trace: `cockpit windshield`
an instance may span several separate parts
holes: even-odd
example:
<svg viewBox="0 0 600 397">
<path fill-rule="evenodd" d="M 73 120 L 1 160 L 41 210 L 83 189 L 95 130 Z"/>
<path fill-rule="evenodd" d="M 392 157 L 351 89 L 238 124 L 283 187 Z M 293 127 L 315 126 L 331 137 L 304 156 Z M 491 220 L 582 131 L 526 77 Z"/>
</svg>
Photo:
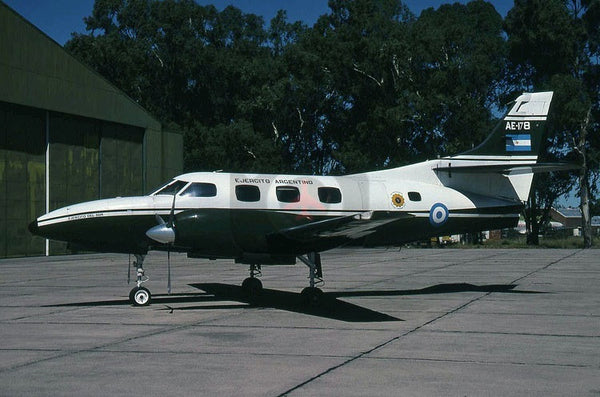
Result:
<svg viewBox="0 0 600 397">
<path fill-rule="evenodd" d="M 178 180 L 173 180 L 166 185 L 160 188 L 151 195 L 174 195 L 178 193 L 182 188 L 188 184 L 189 183 L 184 181 Z"/>
</svg>

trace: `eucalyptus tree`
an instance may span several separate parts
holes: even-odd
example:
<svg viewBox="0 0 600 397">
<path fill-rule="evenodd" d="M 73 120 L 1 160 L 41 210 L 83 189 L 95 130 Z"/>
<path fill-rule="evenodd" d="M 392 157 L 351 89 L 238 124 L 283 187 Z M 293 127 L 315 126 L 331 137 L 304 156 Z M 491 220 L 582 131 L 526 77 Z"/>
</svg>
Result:
<svg viewBox="0 0 600 397">
<path fill-rule="evenodd" d="M 413 57 L 411 63 L 416 88 L 411 103 L 414 112 L 413 147 L 417 154 L 430 156 L 451 154 L 470 149 L 472 144 L 482 140 L 493 126 L 497 110 L 496 105 L 506 59 L 506 52 L 502 26 L 502 18 L 491 4 L 481 0 L 466 3 L 443 4 L 437 9 L 430 8 L 423 11 L 413 27 L 411 37 Z"/>
<path fill-rule="evenodd" d="M 326 150 L 328 158 L 327 165 L 329 172 L 345 173 L 392 166 L 406 161 L 408 152 L 407 131 L 410 109 L 406 106 L 407 92 L 411 89 L 408 70 L 410 61 L 408 29 L 414 17 L 399 0 L 330 0 L 330 13 L 321 16 L 313 27 L 302 36 L 295 47 L 290 67 L 301 81 L 312 83 L 301 86 L 317 96 L 315 112 L 304 112 L 301 107 L 299 113 L 318 135 L 313 139 Z M 297 64 L 302 66 L 294 67 L 295 60 L 301 60 Z"/>
</svg>

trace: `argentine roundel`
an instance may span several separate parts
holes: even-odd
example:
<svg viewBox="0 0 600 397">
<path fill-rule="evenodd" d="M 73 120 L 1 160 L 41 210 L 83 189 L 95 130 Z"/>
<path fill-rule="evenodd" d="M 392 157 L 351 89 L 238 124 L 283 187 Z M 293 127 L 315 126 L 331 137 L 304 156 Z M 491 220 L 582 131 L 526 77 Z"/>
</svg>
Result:
<svg viewBox="0 0 600 397">
<path fill-rule="evenodd" d="M 429 218 L 430 222 L 434 227 L 438 227 L 443 225 L 447 221 L 449 214 L 449 210 L 444 204 L 440 203 L 435 203 L 430 210 Z"/>
</svg>

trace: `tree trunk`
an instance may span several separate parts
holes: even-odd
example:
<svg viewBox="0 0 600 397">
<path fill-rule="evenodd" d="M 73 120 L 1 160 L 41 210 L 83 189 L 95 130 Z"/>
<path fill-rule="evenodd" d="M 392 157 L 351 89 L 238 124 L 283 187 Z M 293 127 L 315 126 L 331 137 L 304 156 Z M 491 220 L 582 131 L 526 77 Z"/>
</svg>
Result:
<svg viewBox="0 0 600 397">
<path fill-rule="evenodd" d="M 589 193 L 588 180 L 587 175 L 582 175 L 580 178 L 580 205 L 582 216 L 582 228 L 583 244 L 584 248 L 589 248 L 593 246 L 592 240 L 592 236 L 591 219 L 589 209 Z"/>
<path fill-rule="evenodd" d="M 539 245 L 539 225 L 537 217 L 537 197 L 535 193 L 536 192 L 532 192 L 529 199 L 529 213 L 526 212 L 527 238 L 527 245 Z"/>
<path fill-rule="evenodd" d="M 591 105 L 588 109 L 586 116 L 582 123 L 581 128 L 578 145 L 578 150 L 582 158 L 582 166 L 579 177 L 580 191 L 580 206 L 582 217 L 582 225 L 583 247 L 589 249 L 592 245 L 592 235 L 591 220 L 589 208 L 589 174 L 587 162 L 587 153 L 586 146 L 587 134 L 591 113 Z"/>
</svg>

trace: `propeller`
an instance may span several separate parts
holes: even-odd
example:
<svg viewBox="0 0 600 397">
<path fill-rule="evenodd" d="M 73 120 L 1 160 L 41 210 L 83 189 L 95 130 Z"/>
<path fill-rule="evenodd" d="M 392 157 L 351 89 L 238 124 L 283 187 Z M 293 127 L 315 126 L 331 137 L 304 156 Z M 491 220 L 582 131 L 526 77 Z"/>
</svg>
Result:
<svg viewBox="0 0 600 397">
<path fill-rule="evenodd" d="M 176 194 L 174 194 L 168 222 L 165 222 L 160 215 L 156 214 L 156 217 L 158 224 L 146 231 L 146 235 L 153 240 L 163 244 L 167 244 L 168 280 L 167 290 L 169 295 L 171 292 L 171 274 L 170 255 L 171 249 L 175 240 L 175 216 L 174 212 L 175 210 Z"/>
</svg>

